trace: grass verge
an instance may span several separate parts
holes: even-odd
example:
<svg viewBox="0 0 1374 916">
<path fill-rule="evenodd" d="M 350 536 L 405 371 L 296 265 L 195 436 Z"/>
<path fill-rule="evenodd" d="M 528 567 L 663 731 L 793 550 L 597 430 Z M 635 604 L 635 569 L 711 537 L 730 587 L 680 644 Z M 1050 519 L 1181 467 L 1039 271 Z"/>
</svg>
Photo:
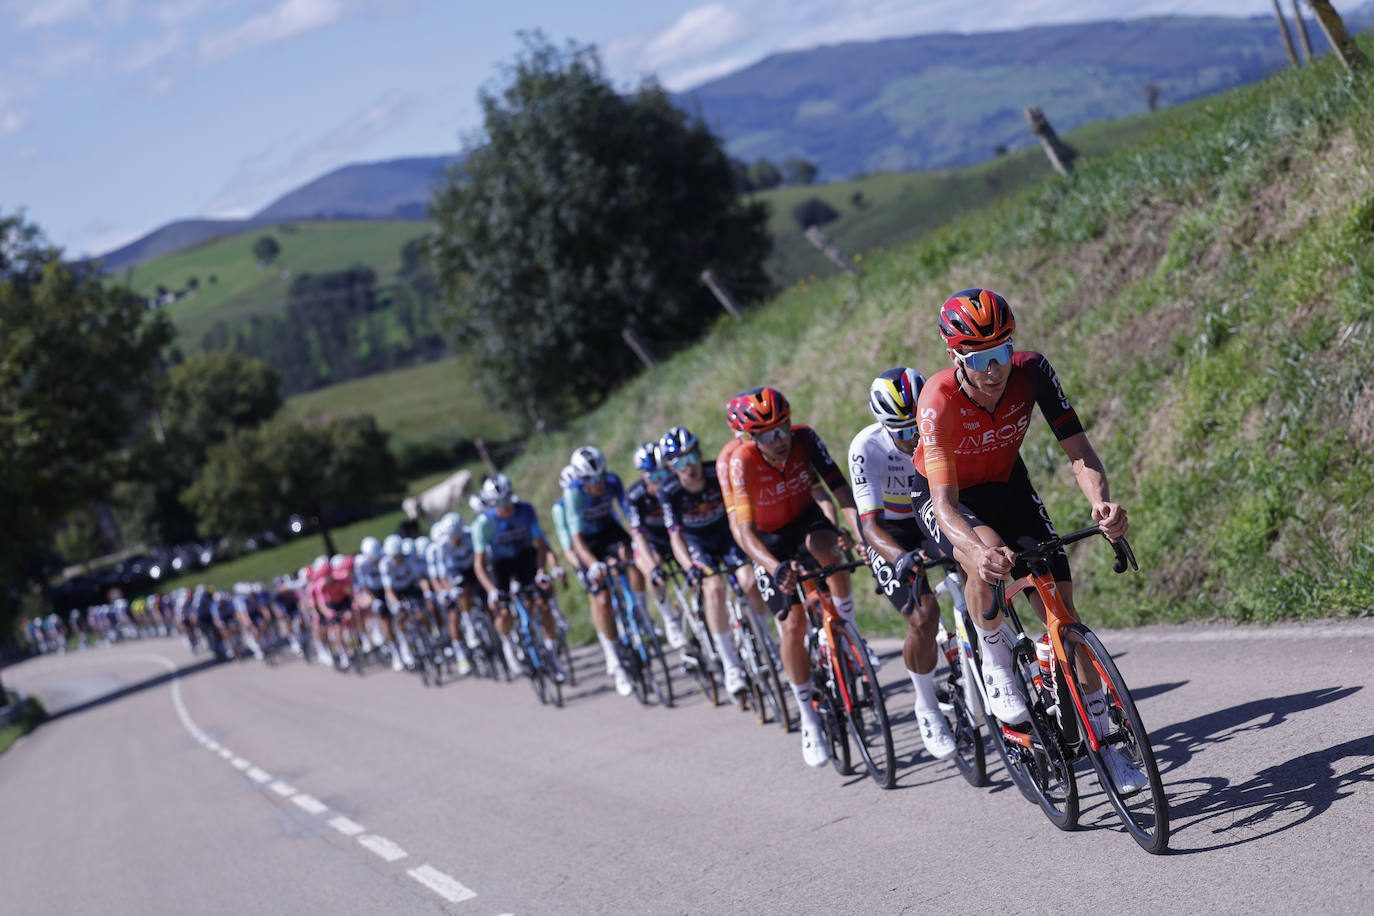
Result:
<svg viewBox="0 0 1374 916">
<path fill-rule="evenodd" d="M 46 713 L 41 703 L 35 698 L 29 697 L 25 702 L 17 718 L 8 724 L 0 725 L 0 756 L 11 748 L 16 741 L 36 728 L 46 719 Z"/>
</svg>

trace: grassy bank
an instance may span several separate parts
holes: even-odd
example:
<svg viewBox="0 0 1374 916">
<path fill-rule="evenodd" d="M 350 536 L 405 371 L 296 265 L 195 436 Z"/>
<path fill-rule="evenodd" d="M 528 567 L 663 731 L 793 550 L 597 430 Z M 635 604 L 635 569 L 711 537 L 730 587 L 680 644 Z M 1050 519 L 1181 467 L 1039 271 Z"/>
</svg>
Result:
<svg viewBox="0 0 1374 916">
<path fill-rule="evenodd" d="M 17 718 L 8 724 L 0 725 L 0 756 L 11 748 L 14 743 L 37 727 L 46 717 L 46 713 L 42 705 L 37 699 L 30 697 L 26 701 Z"/>
<path fill-rule="evenodd" d="M 816 426 L 837 453 L 866 422 L 865 389 L 876 371 L 905 362 L 929 374 L 947 364 L 933 321 L 938 305 L 951 291 L 977 283 L 1003 291 L 1018 312 L 1018 346 L 1050 354 L 1111 475 L 1114 496 L 1129 508 L 1141 574 L 1112 576 L 1107 552 L 1090 542 L 1073 553 L 1081 606 L 1090 620 L 1101 625 L 1217 618 L 1244 620 L 1368 613 L 1374 591 L 1374 359 L 1374 128 L 1369 77 L 1351 85 L 1329 59 L 1178 110 L 1114 154 L 1084 158 L 1074 179 L 1051 179 L 957 219 L 924 240 L 864 259 L 865 276 L 803 283 L 740 322 L 723 317 L 704 341 L 636 379 L 565 432 L 538 439 L 510 469 L 523 493 L 546 510 L 567 452 L 582 442 L 596 442 L 624 470 L 637 443 L 678 422 L 693 426 L 711 451 L 727 439 L 720 408 L 733 392 L 764 382 L 780 386 L 791 398 L 798 419 Z M 1037 421 L 1022 451 L 1034 480 L 1062 530 L 1084 524 L 1088 510 L 1051 435 Z M 869 623 L 896 630 L 895 616 L 867 600 Z"/>
</svg>

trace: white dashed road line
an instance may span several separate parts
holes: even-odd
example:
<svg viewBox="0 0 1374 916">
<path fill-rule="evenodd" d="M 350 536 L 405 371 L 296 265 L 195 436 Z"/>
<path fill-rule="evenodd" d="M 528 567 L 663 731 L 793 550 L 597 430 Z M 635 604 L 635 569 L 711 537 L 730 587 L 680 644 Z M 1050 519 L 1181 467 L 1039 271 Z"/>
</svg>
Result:
<svg viewBox="0 0 1374 916">
<path fill-rule="evenodd" d="M 276 795 L 289 799 L 294 804 L 311 815 L 320 816 L 330 811 L 329 807 L 311 795 L 298 792 L 290 785 L 280 780 L 213 740 L 198 727 L 191 718 L 182 699 L 176 665 L 164 656 L 137 656 L 156 661 L 172 673 L 171 688 L 172 701 L 178 717 L 190 736 L 200 744 L 226 761 L 259 785 L 271 782 L 270 788 Z M 366 834 L 364 826 L 342 815 L 337 815 L 327 822 L 332 829 L 346 836 L 357 838 L 359 844 L 389 863 L 409 857 L 407 851 L 388 838 L 375 834 Z M 426 863 L 420 867 L 405 871 L 410 878 L 452 903 L 459 903 L 476 897 L 477 893 L 456 879 Z"/>
</svg>

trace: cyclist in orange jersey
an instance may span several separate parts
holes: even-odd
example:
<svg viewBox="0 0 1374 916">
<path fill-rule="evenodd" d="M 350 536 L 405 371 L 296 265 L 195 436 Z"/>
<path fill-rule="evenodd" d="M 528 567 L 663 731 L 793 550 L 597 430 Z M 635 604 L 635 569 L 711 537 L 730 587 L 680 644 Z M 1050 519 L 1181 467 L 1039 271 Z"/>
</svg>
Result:
<svg viewBox="0 0 1374 916">
<path fill-rule="evenodd" d="M 1004 298 L 989 290 L 974 288 L 955 293 L 941 308 L 939 327 L 953 366 L 934 375 L 924 387 L 917 403 L 921 445 L 914 458 L 917 475 L 912 494 L 923 524 L 940 547 L 951 551 L 964 570 L 966 601 L 982 642 L 990 711 L 1009 725 L 1027 719 L 1025 701 L 1014 688 L 1009 648 L 1000 629 L 1001 615 L 988 622 L 982 615 L 992 605 L 992 584 L 1007 577 L 1025 575 L 1027 570 L 1013 567 L 1014 549 L 1056 536 L 1049 514 L 1032 486 L 1019 451 L 1036 404 L 1071 462 L 1073 474 L 1104 534 L 1113 539 L 1128 532 L 1127 510 L 1111 500 L 1106 473 L 1048 360 L 1039 353 L 1014 350 L 1015 318 Z M 1050 563 L 1061 594 L 1073 612 L 1071 573 L 1063 551 Z M 1042 620 L 1046 612 L 1033 592 L 1029 597 Z"/>
</svg>

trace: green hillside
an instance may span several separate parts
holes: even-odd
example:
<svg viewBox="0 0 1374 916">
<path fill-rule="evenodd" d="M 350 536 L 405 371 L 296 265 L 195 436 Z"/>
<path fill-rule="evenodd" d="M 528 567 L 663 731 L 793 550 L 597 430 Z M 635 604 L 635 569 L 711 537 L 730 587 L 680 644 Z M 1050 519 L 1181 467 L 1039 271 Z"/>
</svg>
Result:
<svg viewBox="0 0 1374 916">
<path fill-rule="evenodd" d="M 761 383 L 777 384 L 791 397 L 797 419 L 814 424 L 837 452 L 868 421 L 864 393 L 875 372 L 904 362 L 931 374 L 947 363 L 933 323 L 938 304 L 953 290 L 979 283 L 1004 292 L 1018 311 L 1018 345 L 1050 354 L 1111 475 L 1114 495 L 1129 508 L 1142 574 L 1113 576 L 1104 550 L 1086 544 L 1074 553 L 1081 607 L 1095 624 L 1222 618 L 1253 619 L 1366 612 L 1374 602 L 1374 352 L 1374 122 L 1369 118 L 1370 77 L 1350 85 L 1330 61 L 1193 105 L 1114 155 L 1086 159 L 1074 180 L 1050 180 L 956 220 L 926 239 L 864 259 L 865 276 L 804 284 L 740 322 L 723 316 L 705 340 L 631 383 L 567 431 L 534 442 L 510 470 L 524 495 L 547 508 L 568 451 L 584 442 L 598 443 L 623 472 L 636 444 L 676 423 L 687 423 L 713 451 L 728 437 L 720 409 L 733 392 Z M 1062 529 L 1082 525 L 1088 512 L 1044 424 L 1036 423 L 1022 453 Z M 870 600 L 871 621 L 897 622 Z"/>
<path fill-rule="evenodd" d="M 166 306 L 185 346 L 194 347 L 219 319 L 232 326 L 254 315 L 283 308 L 292 277 L 305 273 L 341 270 L 358 263 L 372 268 L 383 283 L 395 273 L 400 264 L 400 250 L 405 242 L 426 232 L 427 222 L 361 220 L 286 223 L 229 236 L 178 253 L 159 257 L 129 271 L 124 277 L 129 286 L 142 295 L 151 297 L 160 284 L 171 290 L 186 290 L 188 278 L 198 277 L 199 288 L 194 295 Z M 253 244 L 260 235 L 272 235 L 282 247 L 278 261 L 270 267 L 261 267 L 251 253 Z"/>
</svg>

